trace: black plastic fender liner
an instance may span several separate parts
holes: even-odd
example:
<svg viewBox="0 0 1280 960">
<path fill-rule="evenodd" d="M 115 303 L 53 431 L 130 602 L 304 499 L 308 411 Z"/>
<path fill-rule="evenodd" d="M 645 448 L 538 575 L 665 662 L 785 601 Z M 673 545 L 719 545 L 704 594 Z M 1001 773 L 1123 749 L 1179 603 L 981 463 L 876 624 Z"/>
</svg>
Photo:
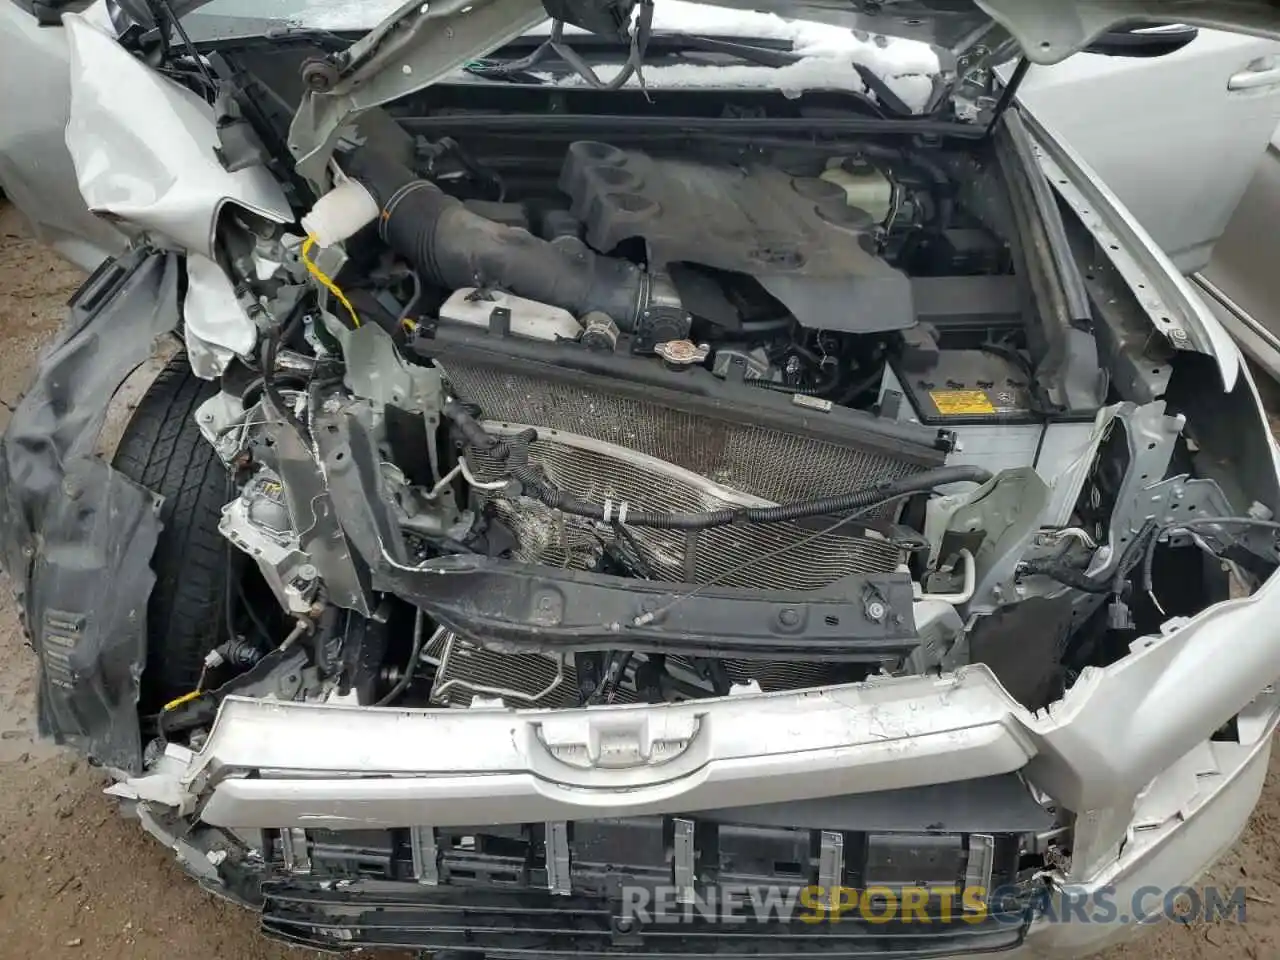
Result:
<svg viewBox="0 0 1280 960">
<path fill-rule="evenodd" d="M 16 409 L 0 444 L 0 561 L 8 573 L 23 612 L 24 626 L 40 661 L 38 712 L 40 733 L 75 748 L 108 767 L 135 773 L 141 769 L 141 745 L 137 712 L 138 682 L 146 656 L 146 608 L 155 577 L 149 565 L 161 528 L 158 498 L 93 455 L 111 398 L 130 373 L 151 355 L 156 338 L 179 325 L 179 256 L 144 248 L 103 263 L 72 297 L 65 326 L 39 362 L 33 382 Z"/>
</svg>

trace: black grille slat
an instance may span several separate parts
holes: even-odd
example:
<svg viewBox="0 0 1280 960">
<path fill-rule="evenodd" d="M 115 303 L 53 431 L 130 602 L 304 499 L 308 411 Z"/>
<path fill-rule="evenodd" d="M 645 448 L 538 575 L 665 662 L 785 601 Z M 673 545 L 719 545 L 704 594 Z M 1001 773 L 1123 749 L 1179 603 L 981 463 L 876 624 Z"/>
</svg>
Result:
<svg viewBox="0 0 1280 960">
<path fill-rule="evenodd" d="M 852 958 L 874 957 L 897 960 L 1008 950 L 1021 944 L 1030 918 L 1024 910 L 993 914 L 977 922 L 954 915 L 950 921 L 869 923 L 847 915 L 836 923 L 811 924 L 714 919 L 697 916 L 690 922 L 650 924 L 619 933 L 615 912 L 599 900 L 467 891 L 385 884 L 372 893 L 356 886 L 323 891 L 313 884 L 290 881 L 265 885 L 264 932 L 292 942 L 323 947 L 399 948 L 429 950 L 463 949 L 483 952 L 486 957 L 567 957 L 584 953 L 612 957 L 790 957 L 807 954 Z"/>
</svg>

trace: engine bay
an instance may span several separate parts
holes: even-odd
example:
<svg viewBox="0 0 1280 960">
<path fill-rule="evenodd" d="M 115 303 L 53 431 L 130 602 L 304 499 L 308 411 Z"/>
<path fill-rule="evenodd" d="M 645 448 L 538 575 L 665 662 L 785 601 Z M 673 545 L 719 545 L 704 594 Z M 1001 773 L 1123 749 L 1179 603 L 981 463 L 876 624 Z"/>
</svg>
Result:
<svg viewBox="0 0 1280 960">
<path fill-rule="evenodd" d="M 256 690 L 280 669 L 304 678 L 293 696 L 373 704 L 563 706 L 671 700 L 796 689 L 987 662 L 1025 703 L 1047 704 L 1073 679 L 1070 655 L 1110 656 L 1108 634 L 1148 627 L 1154 614 L 1127 580 L 1171 525 L 1119 509 L 1116 464 L 1137 454 L 1165 476 L 1185 421 L 1150 404 L 1114 403 L 1088 306 L 1062 253 L 1027 240 L 1063 230 L 1057 212 L 1024 174 L 1014 137 L 950 148 L 863 139 L 821 146 L 796 138 L 679 144 L 548 136 L 506 156 L 500 134 L 428 138 L 414 119 L 382 117 L 375 132 L 338 150 L 336 184 L 301 220 L 306 236 L 234 213 L 224 228 L 223 266 L 263 335 L 255 355 L 231 358 L 197 419 L 234 478 L 220 531 L 248 559 L 234 637 L 207 661 L 217 683 L 165 714 L 166 731 L 200 728 L 226 694 Z M 1178 475 L 1178 487 L 1233 513 L 1217 483 Z M 188 351 L 216 353 L 188 320 Z M 1027 628 L 1047 634 L 1044 643 L 1017 646 Z"/>
<path fill-rule="evenodd" d="M 0 438 L 0 553 L 37 658 L 39 727 L 109 772 L 111 794 L 207 888 L 259 909 L 265 933 L 319 949 L 406 948 L 482 955 L 724 952 L 723 932 L 751 951 L 976 952 L 1058 942 L 1043 914 L 1069 890 L 1185 878 L 1244 821 L 1276 712 L 1270 691 L 1280 498 L 1274 445 L 1253 380 L 1203 306 L 1085 167 L 1017 103 L 1024 58 L 1005 85 L 974 61 L 893 79 L 839 53 L 813 64 L 786 39 L 653 30 L 654 3 L 410 4 L 364 33 L 212 20 L 189 31 L 166 5 L 65 13 L 73 95 L 65 139 L 85 205 L 129 234 L 129 248 L 88 277 Z M 830 920 L 854 891 L 869 925 L 868 891 L 900 892 L 901 924 L 805 928 L 789 914 L 730 931 L 731 905 L 679 928 L 618 912 L 619 898 L 650 890 L 692 909 L 739 882 L 761 891 L 830 892 Z M 905 895 L 924 891 L 943 922 L 920 934 Z M 103 436 L 111 405 L 129 407 L 122 437 Z M 504 44 L 545 12 L 554 23 Z"/>
</svg>

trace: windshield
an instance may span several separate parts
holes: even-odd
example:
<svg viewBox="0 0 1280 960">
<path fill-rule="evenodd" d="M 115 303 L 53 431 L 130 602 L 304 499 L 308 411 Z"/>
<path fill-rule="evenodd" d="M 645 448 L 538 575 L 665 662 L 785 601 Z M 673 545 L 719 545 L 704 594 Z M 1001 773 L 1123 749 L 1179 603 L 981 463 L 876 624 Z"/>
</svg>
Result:
<svg viewBox="0 0 1280 960">
<path fill-rule="evenodd" d="M 817 22 L 787 19 L 772 13 L 736 10 L 682 0 L 663 0 L 654 6 L 653 33 L 768 41 L 795 54 L 794 62 L 771 66 L 746 62 L 729 55 L 703 54 L 672 63 L 650 64 L 644 70 L 645 85 L 655 88 L 699 87 L 779 90 L 789 94 L 818 89 L 868 91 L 864 70 L 875 74 L 912 113 L 922 110 L 931 98 L 940 63 L 934 50 L 925 43 L 874 35 Z M 199 11 L 205 15 L 279 21 L 293 26 L 340 31 L 366 31 L 403 5 L 397 0 L 212 0 Z M 548 68 L 529 71 L 535 82 L 573 86 L 583 81 L 576 73 Z M 626 50 L 619 44 L 617 61 L 594 67 L 601 80 L 607 81 L 622 68 Z M 529 33 L 544 36 L 551 30 L 549 20 Z M 565 29 L 566 41 L 583 32 L 571 26 Z"/>
</svg>

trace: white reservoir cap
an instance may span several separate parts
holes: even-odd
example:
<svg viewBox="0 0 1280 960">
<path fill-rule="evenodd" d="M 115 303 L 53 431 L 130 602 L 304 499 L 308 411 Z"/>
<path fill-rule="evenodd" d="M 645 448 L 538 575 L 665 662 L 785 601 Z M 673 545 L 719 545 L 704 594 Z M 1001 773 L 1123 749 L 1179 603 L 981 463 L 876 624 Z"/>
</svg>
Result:
<svg viewBox="0 0 1280 960">
<path fill-rule="evenodd" d="M 314 235 L 318 247 L 328 247 L 348 238 L 378 216 L 379 206 L 367 189 L 357 181 L 348 179 L 341 182 L 317 201 L 309 213 L 301 217 L 301 224 L 307 235 Z"/>
</svg>

